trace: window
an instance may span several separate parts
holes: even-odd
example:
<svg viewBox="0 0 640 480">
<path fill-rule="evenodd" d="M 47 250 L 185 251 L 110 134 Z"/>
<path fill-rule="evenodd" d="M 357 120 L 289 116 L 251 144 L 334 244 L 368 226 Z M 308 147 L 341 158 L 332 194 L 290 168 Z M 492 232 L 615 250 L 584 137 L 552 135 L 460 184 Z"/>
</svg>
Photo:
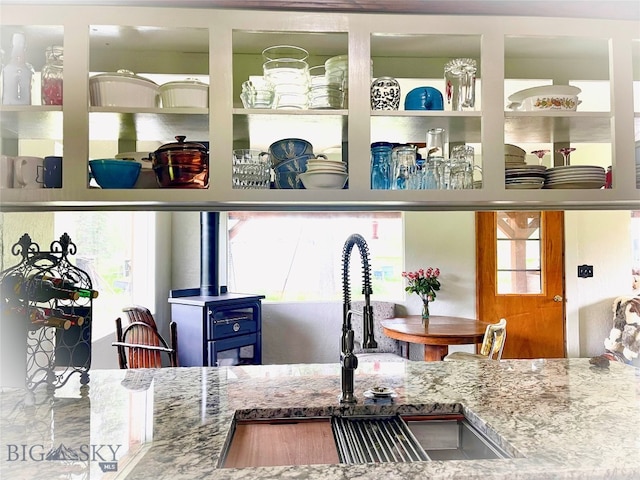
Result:
<svg viewBox="0 0 640 480">
<path fill-rule="evenodd" d="M 364 237 L 369 247 L 373 292 L 378 300 L 396 300 L 403 297 L 403 287 L 401 275 L 403 260 L 403 218 L 400 212 L 290 212 L 228 212 L 228 272 L 229 290 L 235 292 L 264 294 L 267 301 L 342 301 L 342 250 L 345 242 L 351 234 L 358 233 Z M 361 289 L 361 264 L 358 251 L 351 254 L 350 274 L 352 298 L 356 298 Z"/>
<path fill-rule="evenodd" d="M 77 253 L 69 257 L 70 262 L 88 273 L 92 281 L 93 289 L 99 291 L 99 296 L 93 303 L 92 341 L 113 333 L 115 326 L 114 320 L 122 314 L 122 307 L 133 304 L 142 304 L 152 309 L 155 304 L 154 289 L 155 264 L 152 260 L 154 229 L 152 212 L 99 211 L 101 212 L 55 212 L 54 217 L 54 237 L 59 238 L 64 232 L 68 233 L 77 247 Z"/>
<path fill-rule="evenodd" d="M 497 212 L 497 294 L 532 294 L 541 293 L 541 249 L 540 226 L 541 217 L 540 212 Z"/>
</svg>

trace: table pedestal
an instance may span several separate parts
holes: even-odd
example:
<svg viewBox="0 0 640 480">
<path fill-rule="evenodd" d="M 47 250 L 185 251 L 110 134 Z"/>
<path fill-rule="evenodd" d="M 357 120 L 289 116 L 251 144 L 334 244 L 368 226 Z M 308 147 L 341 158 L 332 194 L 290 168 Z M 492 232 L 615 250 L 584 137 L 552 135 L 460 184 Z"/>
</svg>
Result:
<svg viewBox="0 0 640 480">
<path fill-rule="evenodd" d="M 441 361 L 448 353 L 448 345 L 430 345 L 424 344 L 424 361 Z"/>
</svg>

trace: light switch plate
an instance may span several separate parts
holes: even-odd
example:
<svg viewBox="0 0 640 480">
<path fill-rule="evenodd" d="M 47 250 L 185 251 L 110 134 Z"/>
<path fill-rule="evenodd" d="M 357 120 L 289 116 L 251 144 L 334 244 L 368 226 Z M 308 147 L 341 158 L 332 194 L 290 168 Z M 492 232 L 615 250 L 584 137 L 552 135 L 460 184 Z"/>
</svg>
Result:
<svg viewBox="0 0 640 480">
<path fill-rule="evenodd" d="M 593 265 L 588 265 L 584 264 L 586 265 L 580 265 L 577 267 L 577 271 L 578 277 L 582 278 L 586 278 L 593 277 L 594 272 L 593 269 Z"/>
</svg>

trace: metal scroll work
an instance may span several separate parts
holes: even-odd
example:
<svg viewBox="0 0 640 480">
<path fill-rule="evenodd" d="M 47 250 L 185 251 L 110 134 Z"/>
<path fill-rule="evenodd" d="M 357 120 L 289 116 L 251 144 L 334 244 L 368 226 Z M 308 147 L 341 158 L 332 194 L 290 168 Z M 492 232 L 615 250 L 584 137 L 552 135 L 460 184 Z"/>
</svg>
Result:
<svg viewBox="0 0 640 480">
<path fill-rule="evenodd" d="M 18 264 L 0 272 L 0 365 L 1 373 L 0 382 L 2 386 L 25 387 L 32 392 L 42 383 L 52 392 L 65 385 L 75 372 L 80 375 L 80 393 L 86 393 L 88 389 L 91 353 L 92 303 L 97 294 L 92 288 L 92 280 L 88 274 L 71 263 L 68 257 L 76 253 L 77 248 L 67 233 L 51 243 L 48 251 L 42 251 L 26 232 L 11 249 L 13 255 L 21 258 Z"/>
</svg>

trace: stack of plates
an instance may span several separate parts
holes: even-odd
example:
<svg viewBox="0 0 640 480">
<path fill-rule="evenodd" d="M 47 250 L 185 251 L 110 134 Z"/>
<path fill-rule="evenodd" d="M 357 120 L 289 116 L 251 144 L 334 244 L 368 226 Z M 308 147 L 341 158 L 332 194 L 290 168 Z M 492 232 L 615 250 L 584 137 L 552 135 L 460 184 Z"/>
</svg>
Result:
<svg viewBox="0 0 640 480">
<path fill-rule="evenodd" d="M 577 165 L 569 165 L 567 166 L 561 166 L 550 168 L 546 170 L 544 187 L 546 189 L 599 189 L 605 186 L 606 180 L 605 168 L 599 166 Z"/>
<path fill-rule="evenodd" d="M 546 167 L 539 165 L 528 165 L 524 163 L 520 164 L 506 163 L 505 166 L 505 187 L 508 189 L 538 189 L 542 188 L 545 182 L 545 173 Z"/>
</svg>

